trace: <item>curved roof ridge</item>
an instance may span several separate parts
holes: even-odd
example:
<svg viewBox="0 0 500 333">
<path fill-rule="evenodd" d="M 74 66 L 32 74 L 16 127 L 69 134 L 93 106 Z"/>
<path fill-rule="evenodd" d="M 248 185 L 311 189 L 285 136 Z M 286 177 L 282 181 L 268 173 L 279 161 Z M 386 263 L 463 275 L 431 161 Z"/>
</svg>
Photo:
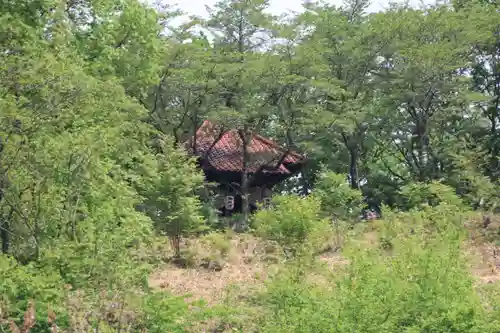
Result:
<svg viewBox="0 0 500 333">
<path fill-rule="evenodd" d="M 253 138 L 263 142 L 266 144 L 283 152 L 287 152 L 287 149 L 281 146 L 275 142 L 259 134 L 252 131 L 251 133 Z M 196 132 L 197 136 L 200 130 L 205 127 L 210 126 L 215 126 L 217 125 L 209 120 L 204 120 L 202 124 L 198 129 Z M 288 150 L 288 154 L 289 154 L 301 160 L 306 158 L 304 156 L 294 151 L 290 150 Z M 236 131 L 236 129 L 231 129 L 227 131 Z"/>
<path fill-rule="evenodd" d="M 240 172 L 243 168 L 242 143 L 237 129 L 225 129 L 221 126 L 206 119 L 197 130 L 195 136 L 191 137 L 185 144 L 190 146 L 187 147 L 192 153 L 201 157 L 206 164 L 206 167 L 213 168 L 221 171 Z M 261 172 L 271 174 L 293 174 L 294 165 L 299 165 L 305 162 L 306 158 L 295 152 L 284 148 L 272 141 L 252 131 L 252 138 L 248 146 L 248 150 L 250 157 L 247 166 L 248 172 L 255 173 Z M 192 146 L 194 141 L 196 141 L 196 147 Z"/>
</svg>

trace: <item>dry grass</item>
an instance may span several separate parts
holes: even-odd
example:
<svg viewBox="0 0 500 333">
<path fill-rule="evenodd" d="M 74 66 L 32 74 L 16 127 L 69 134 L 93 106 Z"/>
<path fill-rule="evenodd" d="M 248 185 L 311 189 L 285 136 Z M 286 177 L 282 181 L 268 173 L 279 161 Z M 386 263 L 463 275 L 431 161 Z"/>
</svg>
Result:
<svg viewBox="0 0 500 333">
<path fill-rule="evenodd" d="M 217 304 L 228 298 L 228 288 L 233 287 L 249 289 L 261 288 L 269 276 L 280 262 L 282 258 L 279 251 L 274 245 L 262 241 L 250 235 L 240 234 L 232 234 L 227 236 L 230 243 L 230 250 L 225 258 L 218 258 L 222 263 L 222 270 L 218 271 L 209 270 L 199 267 L 202 260 L 208 256 L 213 256 L 213 249 L 207 248 L 207 244 L 197 240 L 189 240 L 187 245 L 194 259 L 194 265 L 189 268 L 180 268 L 172 264 L 162 265 L 150 278 L 150 285 L 155 288 L 169 291 L 177 295 L 189 295 L 190 300 L 203 298 L 208 304 Z M 481 283 L 494 283 L 500 281 L 500 248 L 483 240 L 473 238 L 463 247 L 471 261 L 471 270 Z M 340 267 L 349 263 L 339 252 L 327 251 L 317 257 L 329 273 L 340 271 Z M 380 238 L 375 226 L 368 225 L 364 231 L 354 236 L 362 246 L 371 247 L 380 246 Z M 311 282 L 323 284 L 326 280 L 323 272 L 311 272 L 310 277 Z"/>
<path fill-rule="evenodd" d="M 227 288 L 234 285 L 249 287 L 261 285 L 266 280 L 269 269 L 272 264 L 266 263 L 266 255 L 273 257 L 273 253 L 265 253 L 267 245 L 248 235 L 232 235 L 230 240 L 231 248 L 226 258 L 218 258 L 223 261 L 222 270 L 218 271 L 209 270 L 199 267 L 204 258 L 212 253 L 212 249 L 207 249 L 206 245 L 194 240 L 189 241 L 193 253 L 195 267 L 181 268 L 169 263 L 155 272 L 150 278 L 149 283 L 154 288 L 167 290 L 177 295 L 192 295 L 188 298 L 203 299 L 209 304 L 219 303 L 227 297 Z"/>
<path fill-rule="evenodd" d="M 471 269 L 473 273 L 478 279 L 480 281 L 486 283 L 492 283 L 500 281 L 500 257 L 496 253 L 500 252 L 500 247 L 490 243 L 480 244 L 476 244 L 469 242 L 464 248 L 471 264 Z"/>
<path fill-rule="evenodd" d="M 379 235 L 377 231 L 371 230 L 362 234 L 360 238 L 359 243 L 360 243 L 365 246 L 371 248 L 376 247 L 380 245 L 380 239 Z"/>
<path fill-rule="evenodd" d="M 187 300 L 203 299 L 209 304 L 219 304 L 228 298 L 230 288 L 240 290 L 257 290 L 264 287 L 264 283 L 276 270 L 283 260 L 282 252 L 275 244 L 269 243 L 247 234 L 231 234 L 230 239 L 230 251 L 224 260 L 221 271 L 208 270 L 200 267 L 204 257 L 213 255 L 213 251 L 200 241 L 190 240 L 188 242 L 193 260 L 193 267 L 182 268 L 170 263 L 162 266 L 150 277 L 149 282 L 150 286 L 162 290 L 167 290 L 177 295 L 188 295 Z M 348 262 L 337 252 L 327 251 L 321 254 L 318 258 L 331 273 Z M 308 276 L 311 282 L 318 283 L 325 282 L 321 272 L 311 272 Z"/>
<path fill-rule="evenodd" d="M 235 265 L 229 265 L 221 271 L 217 272 L 207 271 L 200 269 L 192 268 L 184 269 L 173 266 L 164 269 L 154 274 L 150 279 L 150 286 L 162 289 L 166 289 L 177 295 L 182 295 L 186 294 L 191 295 L 196 298 L 202 298 L 210 304 L 218 302 L 226 297 L 226 288 L 233 284 L 255 285 L 261 283 L 265 276 L 265 270 L 259 265 L 237 264 Z"/>
<path fill-rule="evenodd" d="M 326 265 L 330 270 L 334 271 L 338 269 L 344 265 L 346 265 L 350 262 L 339 253 L 327 253 L 322 255 L 318 258 L 318 259 Z"/>
<path fill-rule="evenodd" d="M 479 282 L 488 283 L 496 283 L 500 282 L 500 246 L 496 243 L 492 235 L 499 232 L 500 228 L 500 223 L 497 216 L 489 216 L 487 220 L 484 218 L 479 218 L 475 220 L 471 220 L 467 225 L 469 232 L 469 241 L 464 245 L 464 250 L 470 261 L 473 274 L 477 277 Z"/>
</svg>

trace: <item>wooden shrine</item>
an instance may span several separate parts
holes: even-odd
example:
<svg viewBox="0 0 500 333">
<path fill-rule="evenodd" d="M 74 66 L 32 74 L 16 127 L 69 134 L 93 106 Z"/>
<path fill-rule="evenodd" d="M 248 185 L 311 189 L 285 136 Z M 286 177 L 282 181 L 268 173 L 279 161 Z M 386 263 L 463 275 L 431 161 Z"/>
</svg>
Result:
<svg viewBox="0 0 500 333">
<path fill-rule="evenodd" d="M 217 195 L 217 206 L 223 215 L 228 216 L 242 211 L 241 183 L 244 170 L 243 166 L 246 165 L 247 183 L 247 194 L 251 212 L 255 210 L 259 204 L 267 205 L 271 197 L 273 186 L 298 173 L 305 162 L 305 158 L 297 153 L 283 148 L 271 141 L 253 132 L 246 148 L 247 153 L 246 164 L 243 158 L 243 141 L 239 131 L 234 129 L 227 130 L 209 121 L 204 121 L 193 136 L 186 143 L 187 148 L 190 153 L 198 157 L 199 166 L 203 169 L 207 182 L 214 182 L 218 184 L 216 189 Z"/>
</svg>

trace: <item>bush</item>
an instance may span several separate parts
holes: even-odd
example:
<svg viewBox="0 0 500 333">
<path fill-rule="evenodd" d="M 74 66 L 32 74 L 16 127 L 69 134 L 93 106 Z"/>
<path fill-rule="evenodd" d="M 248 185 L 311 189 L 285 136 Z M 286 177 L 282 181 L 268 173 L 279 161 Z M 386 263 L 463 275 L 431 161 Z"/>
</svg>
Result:
<svg viewBox="0 0 500 333">
<path fill-rule="evenodd" d="M 402 214 L 399 221 L 393 220 L 388 227 L 393 229 L 394 236 L 391 240 L 393 250 L 390 255 L 380 249 L 366 249 L 351 243 L 345 254 L 350 263 L 335 276 L 327 275 L 325 285 L 308 285 L 306 279 L 294 279 L 295 274 L 280 274 L 274 278 L 262 299 L 262 307 L 268 309 L 261 319 L 261 332 L 336 332 L 340 333 L 361 332 L 452 332 L 456 333 L 497 332 L 489 322 L 489 318 L 482 306 L 473 286 L 473 280 L 461 251 L 463 236 L 462 230 L 446 219 L 446 210 L 432 217 L 436 219 L 441 216 L 440 224 L 448 227 L 425 234 L 405 231 L 409 222 L 421 231 L 427 224 L 416 214 L 411 222 L 407 221 L 408 215 Z"/>
<path fill-rule="evenodd" d="M 33 330 L 43 331 L 47 326 L 47 321 L 48 309 L 51 308 L 61 312 L 64 308 L 60 306 L 64 297 L 63 282 L 59 275 L 53 272 L 51 273 L 38 269 L 31 264 L 24 266 L 18 264 L 15 260 L 4 255 L 0 255 L 0 312 L 2 312 L 3 319 L 11 318 L 17 323 L 22 323 L 23 315 L 31 299 L 35 299 L 39 310 L 37 313 L 37 323 Z"/>
<path fill-rule="evenodd" d="M 149 175 L 141 188 L 141 192 L 146 198 L 143 207 L 155 224 L 156 230 L 169 237 L 176 256 L 180 256 L 180 245 L 181 237 L 202 231 L 207 228 L 202 213 L 203 206 L 197 193 L 203 186 L 203 174 L 196 169 L 195 160 L 189 157 L 183 151 L 174 148 L 168 138 L 164 138 L 165 142 L 161 142 L 162 153 L 157 155 L 157 159 L 149 169 Z"/>
<path fill-rule="evenodd" d="M 209 314 L 204 308 L 202 302 L 187 304 L 182 297 L 176 297 L 163 292 L 142 294 L 124 293 L 104 290 L 97 294 L 86 294 L 80 290 L 76 291 L 68 293 L 64 303 L 65 307 L 54 311 L 50 310 L 46 311 L 38 302 L 29 301 L 25 307 L 24 316 L 19 316 L 19 320 L 5 320 L 0 310 L 0 325 L 9 326 L 11 333 L 20 332 L 26 333 L 47 332 L 89 332 L 93 331 L 108 332 L 146 332 L 150 333 L 169 332 L 177 333 L 188 332 L 188 328 L 193 324 L 193 320 L 201 320 Z M 196 316 L 192 316 L 189 312 L 189 306 L 197 308 Z"/>
<path fill-rule="evenodd" d="M 286 250 L 296 253 L 306 251 L 315 251 L 331 234 L 332 230 L 328 219 L 321 218 L 320 213 L 320 201 L 316 198 L 312 196 L 301 198 L 297 196 L 278 196 L 273 198 L 273 209 L 261 210 L 256 213 L 254 219 L 257 234 L 262 237 L 269 240 L 275 241 Z"/>
<path fill-rule="evenodd" d="M 213 255 L 223 258 L 227 257 L 231 248 L 231 244 L 227 236 L 227 235 L 217 232 L 211 232 L 202 237 L 202 242 L 208 246 L 211 251 Z"/>
<path fill-rule="evenodd" d="M 357 218 L 361 213 L 364 203 L 364 199 L 361 191 L 352 189 L 346 181 L 345 175 L 338 174 L 331 171 L 325 171 L 320 174 L 313 193 L 321 200 L 321 209 L 330 216 L 334 216 L 340 219 L 350 219 Z"/>
<path fill-rule="evenodd" d="M 436 206 L 441 204 L 445 204 L 459 208 L 464 208 L 465 206 L 461 199 L 457 195 L 453 188 L 437 182 L 433 182 L 429 183 L 413 183 L 402 187 L 399 193 L 399 207 L 406 210 L 416 209 L 428 206 Z"/>
<path fill-rule="evenodd" d="M 187 317 L 189 309 L 189 304 L 185 302 L 182 297 L 175 297 L 166 293 L 158 292 L 146 296 L 144 299 L 141 307 L 143 315 L 142 319 L 144 327 L 148 333 L 159 333 L 170 332 L 174 333 L 181 332 L 187 332 L 187 328 L 193 323 L 188 321 Z"/>
</svg>

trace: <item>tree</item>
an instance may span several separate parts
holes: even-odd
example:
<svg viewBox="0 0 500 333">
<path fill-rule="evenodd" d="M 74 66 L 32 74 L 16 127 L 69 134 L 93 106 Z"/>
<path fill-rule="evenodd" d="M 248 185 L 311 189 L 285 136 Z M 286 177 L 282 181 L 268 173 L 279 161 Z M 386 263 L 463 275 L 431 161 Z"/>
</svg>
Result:
<svg viewBox="0 0 500 333">
<path fill-rule="evenodd" d="M 148 175 L 141 187 L 141 193 L 147 198 L 141 207 L 155 223 L 156 230 L 169 237 L 176 257 L 180 257 L 180 243 L 181 237 L 198 232 L 203 231 L 205 226 L 201 213 L 202 206 L 196 194 L 203 185 L 203 176 L 200 171 L 195 169 L 195 163 L 181 150 L 166 142 L 161 142 L 161 152 L 157 156 L 157 160 L 145 169 Z"/>
<path fill-rule="evenodd" d="M 139 181 L 141 176 L 133 164 L 153 158 L 146 145 L 152 129 L 140 123 L 145 110 L 127 94 L 127 83 L 121 78 L 89 68 L 88 58 L 93 51 L 84 49 L 77 41 L 81 26 L 71 24 L 73 10 L 64 11 L 62 7 L 50 8 L 48 3 L 30 3 L 31 13 L 22 10 L 27 3 L 21 2 L 16 6 L 4 1 L 2 15 L 2 35 L 7 37 L 0 42 L 1 54 L 0 72 L 7 80 L 0 85 L 1 122 L 0 131 L 2 150 L 0 157 L 2 193 L 0 204 L 2 239 L 2 250 L 22 262 L 51 266 L 60 272 L 66 282 L 79 286 L 104 284 L 122 286 L 143 275 L 138 264 L 125 275 L 120 270 L 124 262 L 135 262 L 129 247 L 132 242 L 141 242 L 151 233 L 151 222 L 148 217 L 136 211 L 135 206 L 141 201 L 132 180 Z M 93 61 L 93 66 L 104 65 L 101 57 Z M 141 9 L 137 3 L 130 8 Z M 39 13 L 35 21 L 33 12 Z M 92 28 L 99 30 L 97 22 Z M 78 5 L 87 6 L 82 1 Z M 111 261 L 117 265 L 107 265 Z"/>
<path fill-rule="evenodd" d="M 162 134 L 171 135 L 175 138 L 174 144 L 178 145 L 186 138 L 186 134 L 194 134 L 203 121 L 209 114 L 209 109 L 218 108 L 220 100 L 218 95 L 219 91 L 217 76 L 220 70 L 218 65 L 214 60 L 213 50 L 206 38 L 198 37 L 190 33 L 190 42 L 182 43 L 187 40 L 171 41 L 169 49 L 165 57 L 165 64 L 158 84 L 153 87 L 149 95 L 143 102 L 150 112 L 150 121 Z"/>
<path fill-rule="evenodd" d="M 308 5 L 303 20 L 306 24 L 313 27 L 313 31 L 304 42 L 314 53 L 322 55 L 316 62 L 318 70 L 314 77 L 313 84 L 315 88 L 320 111 L 312 115 L 315 119 L 314 131 L 316 139 L 325 137 L 324 153 L 336 158 L 326 161 L 340 173 L 348 167 L 349 180 L 352 188 L 359 189 L 360 183 L 363 179 L 361 173 L 362 154 L 366 153 L 366 137 L 371 121 L 375 89 L 372 72 L 378 67 L 377 57 L 384 52 L 392 38 L 391 32 L 383 31 L 377 21 L 363 15 L 365 4 L 355 1 L 341 8 L 325 5 Z M 338 133 L 332 145 L 330 132 Z"/>
<path fill-rule="evenodd" d="M 496 4 L 485 1 L 480 1 L 476 2 L 472 2 L 458 12 L 464 12 L 468 20 L 481 18 L 481 21 L 471 26 L 471 34 L 474 34 L 475 39 L 472 45 L 472 90 L 476 91 L 485 95 L 487 99 L 476 104 L 482 113 L 482 118 L 486 121 L 484 126 L 480 126 L 480 136 L 484 139 L 480 141 L 484 146 L 484 150 L 488 157 L 485 166 L 487 175 L 494 181 L 498 181 L 499 157 L 498 128 L 500 105 L 500 42 L 498 36 L 500 29 L 498 22 L 499 15 Z"/>
<path fill-rule="evenodd" d="M 223 66 L 224 70 L 217 78 L 220 88 L 219 92 L 222 100 L 222 107 L 218 113 L 217 119 L 226 124 L 236 127 L 240 135 L 242 148 L 242 171 L 240 189 L 243 211 L 242 218 L 236 229 L 243 229 L 246 225 L 249 215 L 249 204 L 248 191 L 249 181 L 248 172 L 250 160 L 248 149 L 253 132 L 260 131 L 269 115 L 266 109 L 268 101 L 264 92 L 265 87 L 261 82 L 266 82 L 267 72 L 267 55 L 255 52 L 268 42 L 271 17 L 263 12 L 268 6 L 268 1 L 258 0 L 247 1 L 235 0 L 225 0 L 217 3 L 214 10 L 209 8 L 210 17 L 206 23 L 206 27 L 214 34 L 215 51 L 218 55 L 217 63 Z"/>
</svg>

